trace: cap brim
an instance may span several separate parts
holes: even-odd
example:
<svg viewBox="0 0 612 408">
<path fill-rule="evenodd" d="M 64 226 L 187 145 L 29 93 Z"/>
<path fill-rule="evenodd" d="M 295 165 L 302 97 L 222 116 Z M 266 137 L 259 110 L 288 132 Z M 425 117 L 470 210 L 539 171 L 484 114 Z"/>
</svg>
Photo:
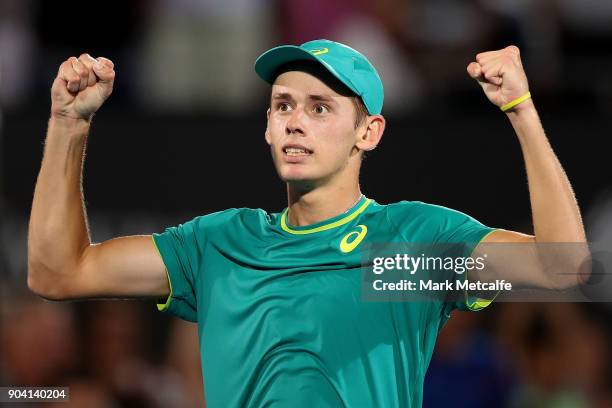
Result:
<svg viewBox="0 0 612 408">
<path fill-rule="evenodd" d="M 297 46 L 289 45 L 284 45 L 271 49 L 259 56 L 255 62 L 254 68 L 257 74 L 265 81 L 272 84 L 276 78 L 276 75 L 280 67 L 290 62 L 304 60 L 317 61 L 329 69 L 329 67 L 309 52 Z"/>
<path fill-rule="evenodd" d="M 254 67 L 257 74 L 265 81 L 270 84 L 273 84 L 280 69 L 285 64 L 296 61 L 315 61 L 320 64 L 337 79 L 356 95 L 362 97 L 350 79 L 344 77 L 337 72 L 331 65 L 321 58 L 300 47 L 292 45 L 285 45 L 273 48 L 260 55 L 255 62 Z"/>
</svg>

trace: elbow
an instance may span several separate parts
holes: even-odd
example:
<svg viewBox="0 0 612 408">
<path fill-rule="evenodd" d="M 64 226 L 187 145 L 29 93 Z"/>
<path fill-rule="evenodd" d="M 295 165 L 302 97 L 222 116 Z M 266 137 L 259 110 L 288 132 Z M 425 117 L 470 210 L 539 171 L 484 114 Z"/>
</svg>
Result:
<svg viewBox="0 0 612 408">
<path fill-rule="evenodd" d="M 575 286 L 587 284 L 591 278 L 592 272 L 592 255 L 586 243 L 582 245 L 578 245 L 576 250 L 570 257 L 569 261 L 573 272 L 572 287 Z"/>
<path fill-rule="evenodd" d="M 53 273 L 43 265 L 28 261 L 27 285 L 30 291 L 44 299 L 56 301 L 66 300 L 69 298 L 66 290 L 61 283 L 61 279 L 53 277 Z"/>
<path fill-rule="evenodd" d="M 587 250 L 578 261 L 576 268 L 577 278 L 577 285 L 584 285 L 588 284 L 591 280 L 593 272 L 593 261 L 591 252 Z"/>
<path fill-rule="evenodd" d="M 555 275 L 554 284 L 552 289 L 561 290 L 565 290 L 573 288 L 577 286 L 583 285 L 588 283 L 592 274 L 592 262 L 591 255 L 588 249 L 583 249 L 560 260 L 559 264 L 561 265 Z"/>
<path fill-rule="evenodd" d="M 29 290 L 35 294 L 45 299 L 54 301 L 69 300 L 71 296 L 69 284 L 73 281 L 74 274 L 77 269 L 77 262 L 72 262 L 69 257 L 59 255 L 57 249 L 48 245 L 42 245 L 34 242 L 30 239 L 28 243 L 27 262 L 27 285 Z"/>
</svg>

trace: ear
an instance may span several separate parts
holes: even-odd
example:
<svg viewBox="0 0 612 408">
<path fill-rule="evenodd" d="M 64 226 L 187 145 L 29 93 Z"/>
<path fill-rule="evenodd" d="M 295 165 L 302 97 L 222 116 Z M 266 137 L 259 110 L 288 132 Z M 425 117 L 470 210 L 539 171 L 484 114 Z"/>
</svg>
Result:
<svg viewBox="0 0 612 408">
<path fill-rule="evenodd" d="M 360 150 L 367 151 L 373 151 L 379 144 L 385 129 L 386 121 L 382 115 L 369 115 L 357 131 L 357 135 L 358 139 L 356 145 Z"/>
<path fill-rule="evenodd" d="M 265 139 L 268 144 L 271 145 L 271 138 L 269 130 L 269 122 L 271 110 L 268 107 L 266 114 L 267 119 L 267 123 L 265 133 Z"/>
</svg>

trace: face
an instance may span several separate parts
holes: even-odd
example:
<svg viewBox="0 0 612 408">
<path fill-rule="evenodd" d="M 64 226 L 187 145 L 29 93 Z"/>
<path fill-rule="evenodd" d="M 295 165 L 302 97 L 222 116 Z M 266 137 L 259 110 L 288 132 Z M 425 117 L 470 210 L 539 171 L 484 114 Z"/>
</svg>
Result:
<svg viewBox="0 0 612 408">
<path fill-rule="evenodd" d="M 268 123 L 266 131 L 266 140 L 270 146 L 273 159 L 277 172 L 283 181 L 313 187 L 322 184 L 336 176 L 345 174 L 350 165 L 359 165 L 359 150 L 356 146 L 360 132 L 364 132 L 364 126 L 355 129 L 355 107 L 350 97 L 341 95 L 325 83 L 312 74 L 300 71 L 288 71 L 278 76 L 272 87 L 270 108 L 268 112 Z"/>
</svg>

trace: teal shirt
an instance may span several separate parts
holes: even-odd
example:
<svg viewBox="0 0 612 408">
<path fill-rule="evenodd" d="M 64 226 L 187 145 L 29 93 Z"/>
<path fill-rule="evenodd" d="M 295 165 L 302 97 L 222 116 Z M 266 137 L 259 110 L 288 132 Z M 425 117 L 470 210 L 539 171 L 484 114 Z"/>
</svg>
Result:
<svg viewBox="0 0 612 408">
<path fill-rule="evenodd" d="M 313 225 L 298 227 L 287 225 L 286 212 L 270 214 L 260 209 L 231 209 L 203 216 L 152 236 L 167 268 L 171 292 L 165 304 L 158 305 L 159 309 L 198 324 L 202 368 L 207 407 L 421 407 L 424 378 L 438 333 L 453 309 L 465 305 L 440 302 L 369 302 L 361 299 L 361 246 L 369 242 L 466 242 L 476 244 L 492 230 L 467 215 L 441 206 L 407 201 L 383 205 L 364 197 L 346 213 Z"/>
</svg>

